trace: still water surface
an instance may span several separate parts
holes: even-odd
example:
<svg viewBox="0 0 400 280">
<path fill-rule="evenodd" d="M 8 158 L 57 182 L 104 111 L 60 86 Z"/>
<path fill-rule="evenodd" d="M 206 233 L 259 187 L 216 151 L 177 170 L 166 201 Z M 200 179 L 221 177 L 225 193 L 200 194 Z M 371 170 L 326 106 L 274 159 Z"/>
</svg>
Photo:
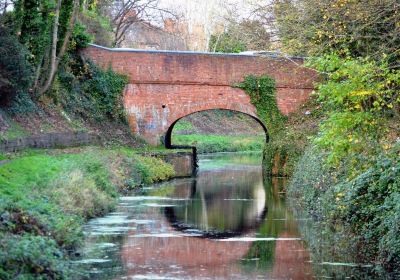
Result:
<svg viewBox="0 0 400 280">
<path fill-rule="evenodd" d="M 296 218 L 285 202 L 284 188 L 286 183 L 284 179 L 263 179 L 260 154 L 229 154 L 200 155 L 199 170 L 196 178 L 178 179 L 146 188 L 139 193 L 121 198 L 116 212 L 105 217 L 91 220 L 86 227 L 86 244 L 82 259 L 78 263 L 90 272 L 90 278 L 95 279 L 311 279 L 334 278 L 336 267 L 340 267 L 340 276 L 354 277 L 354 264 L 329 262 L 329 258 L 316 264 L 311 261 L 311 255 L 299 232 L 299 224 L 308 223 L 305 219 Z M 312 266 L 328 267 L 316 272 Z M 343 267 L 351 269 L 346 271 Z"/>
</svg>

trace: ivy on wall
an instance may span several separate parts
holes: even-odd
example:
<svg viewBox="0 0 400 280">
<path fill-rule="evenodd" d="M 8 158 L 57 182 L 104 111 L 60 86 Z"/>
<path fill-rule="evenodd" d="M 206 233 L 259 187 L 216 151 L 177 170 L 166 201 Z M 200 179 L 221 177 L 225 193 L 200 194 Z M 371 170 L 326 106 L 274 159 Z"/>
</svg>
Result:
<svg viewBox="0 0 400 280">
<path fill-rule="evenodd" d="M 276 87 L 274 79 L 266 75 L 260 76 L 249 75 L 244 78 L 244 81 L 235 85 L 235 87 L 243 90 L 250 96 L 250 100 L 252 104 L 256 107 L 257 114 L 260 119 L 267 127 L 270 138 L 273 139 L 276 134 L 282 129 L 284 124 L 286 120 L 286 116 L 282 115 L 277 105 L 276 96 Z"/>
<path fill-rule="evenodd" d="M 285 141 L 286 137 L 285 124 L 287 120 L 286 116 L 282 115 L 277 105 L 275 80 L 267 75 L 259 76 L 250 75 L 245 77 L 243 82 L 239 83 L 235 87 L 242 89 L 250 96 L 250 101 L 256 108 L 258 117 L 267 127 L 270 139 L 270 142 L 264 147 L 263 158 L 264 173 L 269 176 L 286 176 L 291 173 L 294 165 L 291 162 L 291 158 L 296 159 L 297 157 L 298 151 L 293 143 L 289 143 Z"/>
</svg>

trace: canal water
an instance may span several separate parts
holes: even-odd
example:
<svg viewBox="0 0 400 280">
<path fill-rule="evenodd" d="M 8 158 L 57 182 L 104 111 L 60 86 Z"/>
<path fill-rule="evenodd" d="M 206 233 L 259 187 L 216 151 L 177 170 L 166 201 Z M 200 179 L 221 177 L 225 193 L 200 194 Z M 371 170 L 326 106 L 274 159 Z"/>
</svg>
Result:
<svg viewBox="0 0 400 280">
<path fill-rule="evenodd" d="M 356 264 L 347 257 L 345 262 L 335 259 L 334 254 L 317 252 L 320 259 L 316 260 L 310 252 L 306 241 L 302 238 L 302 234 L 313 231 L 308 230 L 310 221 L 298 217 L 285 202 L 285 179 L 264 179 L 262 175 L 261 162 L 261 154 L 232 153 L 199 156 L 199 169 L 196 178 L 178 179 L 146 188 L 129 196 L 121 197 L 116 212 L 104 217 L 91 220 L 85 227 L 86 241 L 81 259 L 75 263 L 89 273 L 88 278 L 93 279 L 318 279 L 343 277 L 350 278 L 359 278 L 370 270 L 370 265 Z M 329 243 L 330 248 L 336 247 Z"/>
</svg>

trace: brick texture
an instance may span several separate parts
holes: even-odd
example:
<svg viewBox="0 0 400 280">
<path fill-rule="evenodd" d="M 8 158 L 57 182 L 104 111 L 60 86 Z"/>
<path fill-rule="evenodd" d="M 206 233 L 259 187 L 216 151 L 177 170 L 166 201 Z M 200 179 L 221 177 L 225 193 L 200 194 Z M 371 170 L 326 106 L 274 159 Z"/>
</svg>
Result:
<svg viewBox="0 0 400 280">
<path fill-rule="evenodd" d="M 96 46 L 89 46 L 82 53 L 103 68 L 111 67 L 117 72 L 129 76 L 129 83 L 125 89 L 124 98 L 124 103 L 128 116 L 129 123 L 133 132 L 144 138 L 151 144 L 157 145 L 170 127 L 178 120 L 183 117 L 196 112 L 213 109 L 224 109 L 242 112 L 257 118 L 256 109 L 250 102 L 248 95 L 244 91 L 231 87 L 236 83 L 242 81 L 245 76 L 251 74 L 259 75 L 266 74 L 274 78 L 277 85 L 277 99 L 278 107 L 284 115 L 294 111 L 308 99 L 310 93 L 313 89 L 313 83 L 318 79 L 315 72 L 302 66 L 304 60 L 297 58 L 287 58 L 265 57 L 244 55 L 179 52 L 149 51 L 108 49 Z"/>
</svg>

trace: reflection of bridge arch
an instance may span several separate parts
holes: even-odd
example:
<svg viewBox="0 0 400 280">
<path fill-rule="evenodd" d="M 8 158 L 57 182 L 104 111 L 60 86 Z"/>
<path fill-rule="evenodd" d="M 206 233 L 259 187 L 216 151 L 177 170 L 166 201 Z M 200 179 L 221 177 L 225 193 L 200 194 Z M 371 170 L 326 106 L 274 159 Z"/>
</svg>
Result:
<svg viewBox="0 0 400 280">
<path fill-rule="evenodd" d="M 173 145 L 171 141 L 173 129 L 177 122 L 183 118 L 196 113 L 212 110 L 226 110 L 244 114 L 250 117 L 259 124 L 262 128 L 265 134 L 265 141 L 268 142 L 269 140 L 269 136 L 268 131 L 265 125 L 258 117 L 253 111 L 253 108 L 246 108 L 242 106 L 240 110 L 232 109 L 226 109 L 231 106 L 228 105 L 223 107 L 225 108 L 206 109 L 208 110 L 195 111 L 188 113 L 187 114 L 183 113 L 177 116 L 175 120 L 172 120 L 166 132 L 164 140 L 164 144 L 166 148 L 173 148 L 174 145 Z"/>
<path fill-rule="evenodd" d="M 250 235 L 254 234 L 267 215 L 268 208 L 266 203 L 267 195 L 264 187 L 262 181 L 257 181 L 250 179 L 243 179 L 253 186 L 249 194 L 248 201 L 242 201 L 246 206 L 246 216 L 239 217 L 233 216 L 239 219 L 237 223 L 229 224 L 229 215 L 238 215 L 241 213 L 226 213 L 226 218 L 227 228 L 223 230 L 215 228 L 208 220 L 209 214 L 209 210 L 214 211 L 218 210 L 219 214 L 226 209 L 230 209 L 229 204 L 238 204 L 239 202 L 234 199 L 229 199 L 225 200 L 218 196 L 218 193 L 207 193 L 207 186 L 197 187 L 197 180 L 192 180 L 190 191 L 184 198 L 186 198 L 185 205 L 180 205 L 176 207 L 164 207 L 164 214 L 168 222 L 175 230 L 183 232 L 196 232 L 196 237 L 214 239 L 227 238 L 245 234 Z M 199 220 L 192 216 L 193 212 L 197 212 L 201 211 L 200 218 L 200 224 L 195 225 Z M 184 209 L 186 220 L 182 219 L 182 209 Z M 187 203 L 194 203 L 198 201 L 197 208 L 196 205 L 187 205 Z M 223 196 L 227 195 L 226 190 L 231 188 L 225 188 Z M 203 171 L 202 178 L 207 178 Z M 201 182 L 207 185 L 208 182 Z M 241 172 L 236 170 L 235 172 Z"/>
</svg>

